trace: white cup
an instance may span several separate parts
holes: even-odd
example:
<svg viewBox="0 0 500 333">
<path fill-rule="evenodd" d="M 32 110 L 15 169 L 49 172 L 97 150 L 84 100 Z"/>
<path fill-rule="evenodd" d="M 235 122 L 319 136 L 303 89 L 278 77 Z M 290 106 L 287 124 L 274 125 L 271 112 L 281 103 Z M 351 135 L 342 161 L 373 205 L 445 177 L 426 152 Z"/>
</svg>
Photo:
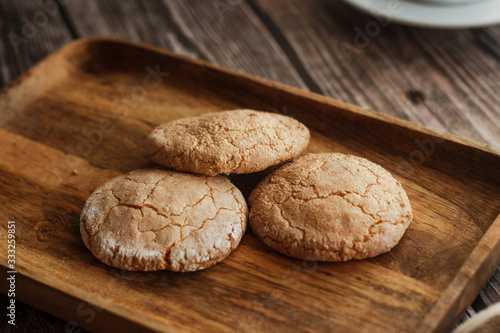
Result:
<svg viewBox="0 0 500 333">
<path fill-rule="evenodd" d="M 483 0 L 411 0 L 411 1 L 416 3 L 420 2 L 421 3 L 425 3 L 435 5 L 454 5 L 467 3 L 478 2 Z"/>
</svg>

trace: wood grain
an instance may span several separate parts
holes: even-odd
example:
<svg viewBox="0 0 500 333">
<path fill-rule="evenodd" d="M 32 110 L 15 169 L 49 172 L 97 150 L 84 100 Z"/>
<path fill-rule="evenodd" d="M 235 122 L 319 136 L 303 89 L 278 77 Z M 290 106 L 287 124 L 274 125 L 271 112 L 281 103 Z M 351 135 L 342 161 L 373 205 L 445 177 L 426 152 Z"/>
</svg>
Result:
<svg viewBox="0 0 500 333">
<path fill-rule="evenodd" d="M 85 40 L 67 46 L 30 71 L 2 94 L 0 119 L 3 144 L 1 148 L 0 198 L 10 209 L 0 213 L 3 219 L 15 219 L 23 240 L 17 244 L 18 270 L 26 281 L 26 288 L 39 296 L 27 298 L 34 304 L 91 329 L 108 331 L 127 322 L 151 331 L 182 330 L 251 331 L 274 330 L 384 332 L 416 331 L 437 332 L 451 328 L 497 265 L 500 254 L 500 220 L 498 216 L 500 181 L 497 173 L 500 157 L 497 150 L 327 98 L 267 81 L 236 74 L 208 65 L 176 58 L 156 49 L 103 40 Z M 118 174 L 151 164 L 142 144 L 147 134 L 155 125 L 171 119 L 235 107 L 248 107 L 267 110 L 283 110 L 307 124 L 313 134 L 309 151 L 339 151 L 367 157 L 391 171 L 402 181 L 412 203 L 415 219 L 400 243 L 391 253 L 367 260 L 336 264 L 308 262 L 284 257 L 269 249 L 248 231 L 237 250 L 225 262 L 205 271 L 186 274 L 167 272 L 120 272 L 101 263 L 87 251 L 80 238 L 78 227 L 79 212 L 89 194 L 104 181 Z M 401 158 L 410 158 L 418 148 L 417 142 L 434 142 L 434 151 L 411 170 L 401 170 Z M 88 323 L 74 311 L 82 301 L 104 310 Z M 246 194 L 263 175 L 230 177 Z M 144 90 L 144 76 L 151 75 L 148 68 L 166 72 L 154 89 Z M 51 307 L 43 306 L 39 289 L 62 300 Z M 141 86 L 146 94 L 135 94 Z M 6 244 L 3 232 L 0 241 Z M 60 71 L 52 70 L 56 63 Z"/>
<path fill-rule="evenodd" d="M 481 142 L 500 147 L 500 108 L 499 103 L 500 75 L 500 54 L 494 45 L 499 43 L 498 28 L 486 30 L 449 30 L 417 29 L 389 23 L 385 28 L 369 16 L 356 14 L 354 9 L 328 1 L 309 3 L 294 1 L 285 5 L 280 1 L 267 1 L 255 0 L 255 6 L 267 14 L 287 38 L 324 94 L 351 103 L 386 113 Z M 379 24 L 379 30 L 366 36 L 366 25 Z M 417 91 L 422 97 L 411 99 L 411 93 Z"/>
<path fill-rule="evenodd" d="M 2 39 L 0 45 L 0 59 L 2 63 L 0 70 L 0 80 L 5 84 L 9 83 L 36 63 L 52 52 L 68 42 L 72 40 L 70 32 L 59 15 L 58 11 L 53 9 L 44 10 L 38 2 L 17 1 L 15 2 L 0 2 L 0 13 L 5 13 L 2 17 L 0 28 Z M 35 25 L 34 17 L 39 18 Z"/>
<path fill-rule="evenodd" d="M 307 6 L 298 1 L 287 2 L 241 1 L 193 1 L 187 2 L 115 1 L 100 2 L 91 0 L 86 2 L 60 1 L 58 13 L 49 16 L 49 21 L 15 51 L 8 38 L 9 33 L 23 34 L 24 19 L 33 22 L 33 15 L 42 9 L 40 2 L 20 1 L 0 3 L 0 85 L 6 85 L 38 61 L 73 38 L 92 35 L 111 35 L 154 44 L 188 56 L 207 60 L 241 71 L 254 74 L 328 95 L 348 102 L 357 104 L 498 147 L 499 120 L 500 106 L 498 102 L 500 45 L 500 27 L 453 31 L 409 28 L 392 23 L 373 39 L 367 48 L 355 49 L 350 61 L 340 52 L 340 45 L 353 47 L 354 27 L 364 28 L 373 18 L 357 12 L 339 1 L 316 0 L 307 2 Z M 483 308 L 500 300 L 500 269 L 497 270 L 461 321 Z"/>
<path fill-rule="evenodd" d="M 140 41 L 163 47 L 180 54 L 213 62 L 234 69 L 299 86 L 305 86 L 295 71 L 290 71 L 291 64 L 267 31 L 263 27 L 248 5 L 241 1 L 236 1 L 232 4 L 225 2 L 219 2 L 223 7 L 217 7 L 217 2 L 209 1 L 198 1 L 194 4 L 183 1 L 154 2 L 150 1 L 128 1 L 123 4 L 116 2 L 77 2 L 72 6 L 68 6 L 67 11 L 74 24 L 79 35 L 84 36 L 94 35 L 124 37 L 136 41 Z M 101 13 L 92 24 L 84 18 L 91 16 L 96 12 Z M 228 45 L 226 41 L 234 41 L 235 45 Z"/>
</svg>

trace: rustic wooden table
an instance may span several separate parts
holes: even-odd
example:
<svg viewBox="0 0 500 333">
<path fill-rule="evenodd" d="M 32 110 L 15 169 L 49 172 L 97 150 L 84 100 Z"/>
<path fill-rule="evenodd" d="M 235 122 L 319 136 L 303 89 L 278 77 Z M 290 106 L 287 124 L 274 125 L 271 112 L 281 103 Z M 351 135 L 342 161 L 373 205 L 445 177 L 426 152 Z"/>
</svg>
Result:
<svg viewBox="0 0 500 333">
<path fill-rule="evenodd" d="M 190 1 L 175 0 L 155 1 L 140 0 L 108 1 L 45 0 L 41 1 L 0 1 L 0 86 L 4 86 L 49 54 L 74 39 L 94 35 L 119 37 L 152 44 L 192 58 L 198 58 L 243 72 L 271 79 L 405 119 L 469 139 L 500 148 L 500 26 L 479 29 L 439 30 L 405 27 L 388 21 L 379 22 L 339 1 L 327 0 L 299 1 L 230 0 Z M 27 305 L 19 304 L 16 329 L 7 324 L 7 332 L 68 332 L 66 322 Z M 500 300 L 500 270 L 498 268 L 461 320 L 465 320 L 479 311 Z"/>
</svg>

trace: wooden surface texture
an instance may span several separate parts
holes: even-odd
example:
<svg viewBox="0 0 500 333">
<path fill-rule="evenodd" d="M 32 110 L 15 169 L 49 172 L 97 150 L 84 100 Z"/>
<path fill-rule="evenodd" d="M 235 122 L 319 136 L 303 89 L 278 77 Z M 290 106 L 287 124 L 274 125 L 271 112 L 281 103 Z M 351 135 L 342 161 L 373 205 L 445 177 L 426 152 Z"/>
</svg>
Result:
<svg viewBox="0 0 500 333">
<path fill-rule="evenodd" d="M 2 94 L 0 121 L 2 129 L 2 202 L 16 201 L 17 205 L 3 211 L 1 218 L 17 220 L 16 268 L 26 281 L 25 287 L 32 295 L 19 298 L 69 320 L 74 318 L 78 324 L 94 330 L 112 332 L 118 327 L 137 324 L 142 330 L 165 331 L 179 329 L 183 331 L 286 331 L 393 332 L 440 332 L 451 328 L 498 264 L 500 252 L 500 219 L 498 215 L 500 179 L 496 171 L 500 162 L 499 150 L 429 130 L 407 122 L 296 89 L 172 57 L 153 49 L 104 40 L 83 40 L 67 46 L 25 74 Z M 397 247 L 387 254 L 367 260 L 333 264 L 296 260 L 281 255 L 269 249 L 248 231 L 239 247 L 222 263 L 201 272 L 181 274 L 169 272 L 120 272 L 99 262 L 83 245 L 79 231 L 79 214 L 86 199 L 95 188 L 115 175 L 153 165 L 144 147 L 147 134 L 158 124 L 183 117 L 232 108 L 251 108 L 286 113 L 305 123 L 311 131 L 310 152 L 336 151 L 363 156 L 387 168 L 403 183 L 413 207 L 414 220 Z M 247 195 L 263 174 L 230 176 Z M 103 310 L 87 323 L 77 310 L 81 302 Z M 35 299 L 46 292 L 46 299 L 64 299 L 50 304 Z M 418 150 L 423 157 L 420 163 L 411 160 Z"/>
<path fill-rule="evenodd" d="M 86 1 L 62 0 L 58 2 L 48 1 L 0 1 L 0 85 L 6 85 L 43 58 L 63 45 L 76 38 L 94 35 L 121 37 L 152 44 L 192 58 L 202 59 L 243 72 L 271 79 L 375 110 L 496 147 L 500 147 L 500 27 L 456 30 L 440 30 L 413 28 L 391 23 L 381 28 L 379 33 L 360 44 L 356 44 L 357 31 L 365 29 L 374 19 L 358 12 L 339 1 L 318 0 L 305 2 L 299 1 L 224 0 L 206 1 L 146 1 L 134 0 Z M 64 331 L 67 323 L 28 306 L 19 304 L 20 324 L 16 331 Z M 461 320 L 500 300 L 500 272 L 498 268 Z"/>
</svg>

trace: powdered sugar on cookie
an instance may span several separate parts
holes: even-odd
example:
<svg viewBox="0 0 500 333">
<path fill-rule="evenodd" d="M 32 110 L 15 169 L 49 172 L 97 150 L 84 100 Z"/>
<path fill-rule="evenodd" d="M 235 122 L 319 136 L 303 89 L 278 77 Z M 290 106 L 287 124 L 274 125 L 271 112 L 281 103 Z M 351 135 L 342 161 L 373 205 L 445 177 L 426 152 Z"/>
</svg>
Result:
<svg viewBox="0 0 500 333">
<path fill-rule="evenodd" d="M 168 269 L 176 271 L 191 271 L 206 268 L 224 259 L 238 244 L 245 230 L 247 221 L 247 208 L 245 200 L 239 190 L 223 176 L 208 177 L 177 172 L 159 168 L 132 171 L 128 174 L 114 178 L 103 185 L 90 196 L 81 214 L 80 225 L 83 241 L 95 256 L 108 265 L 129 270 L 151 270 Z"/>
</svg>

